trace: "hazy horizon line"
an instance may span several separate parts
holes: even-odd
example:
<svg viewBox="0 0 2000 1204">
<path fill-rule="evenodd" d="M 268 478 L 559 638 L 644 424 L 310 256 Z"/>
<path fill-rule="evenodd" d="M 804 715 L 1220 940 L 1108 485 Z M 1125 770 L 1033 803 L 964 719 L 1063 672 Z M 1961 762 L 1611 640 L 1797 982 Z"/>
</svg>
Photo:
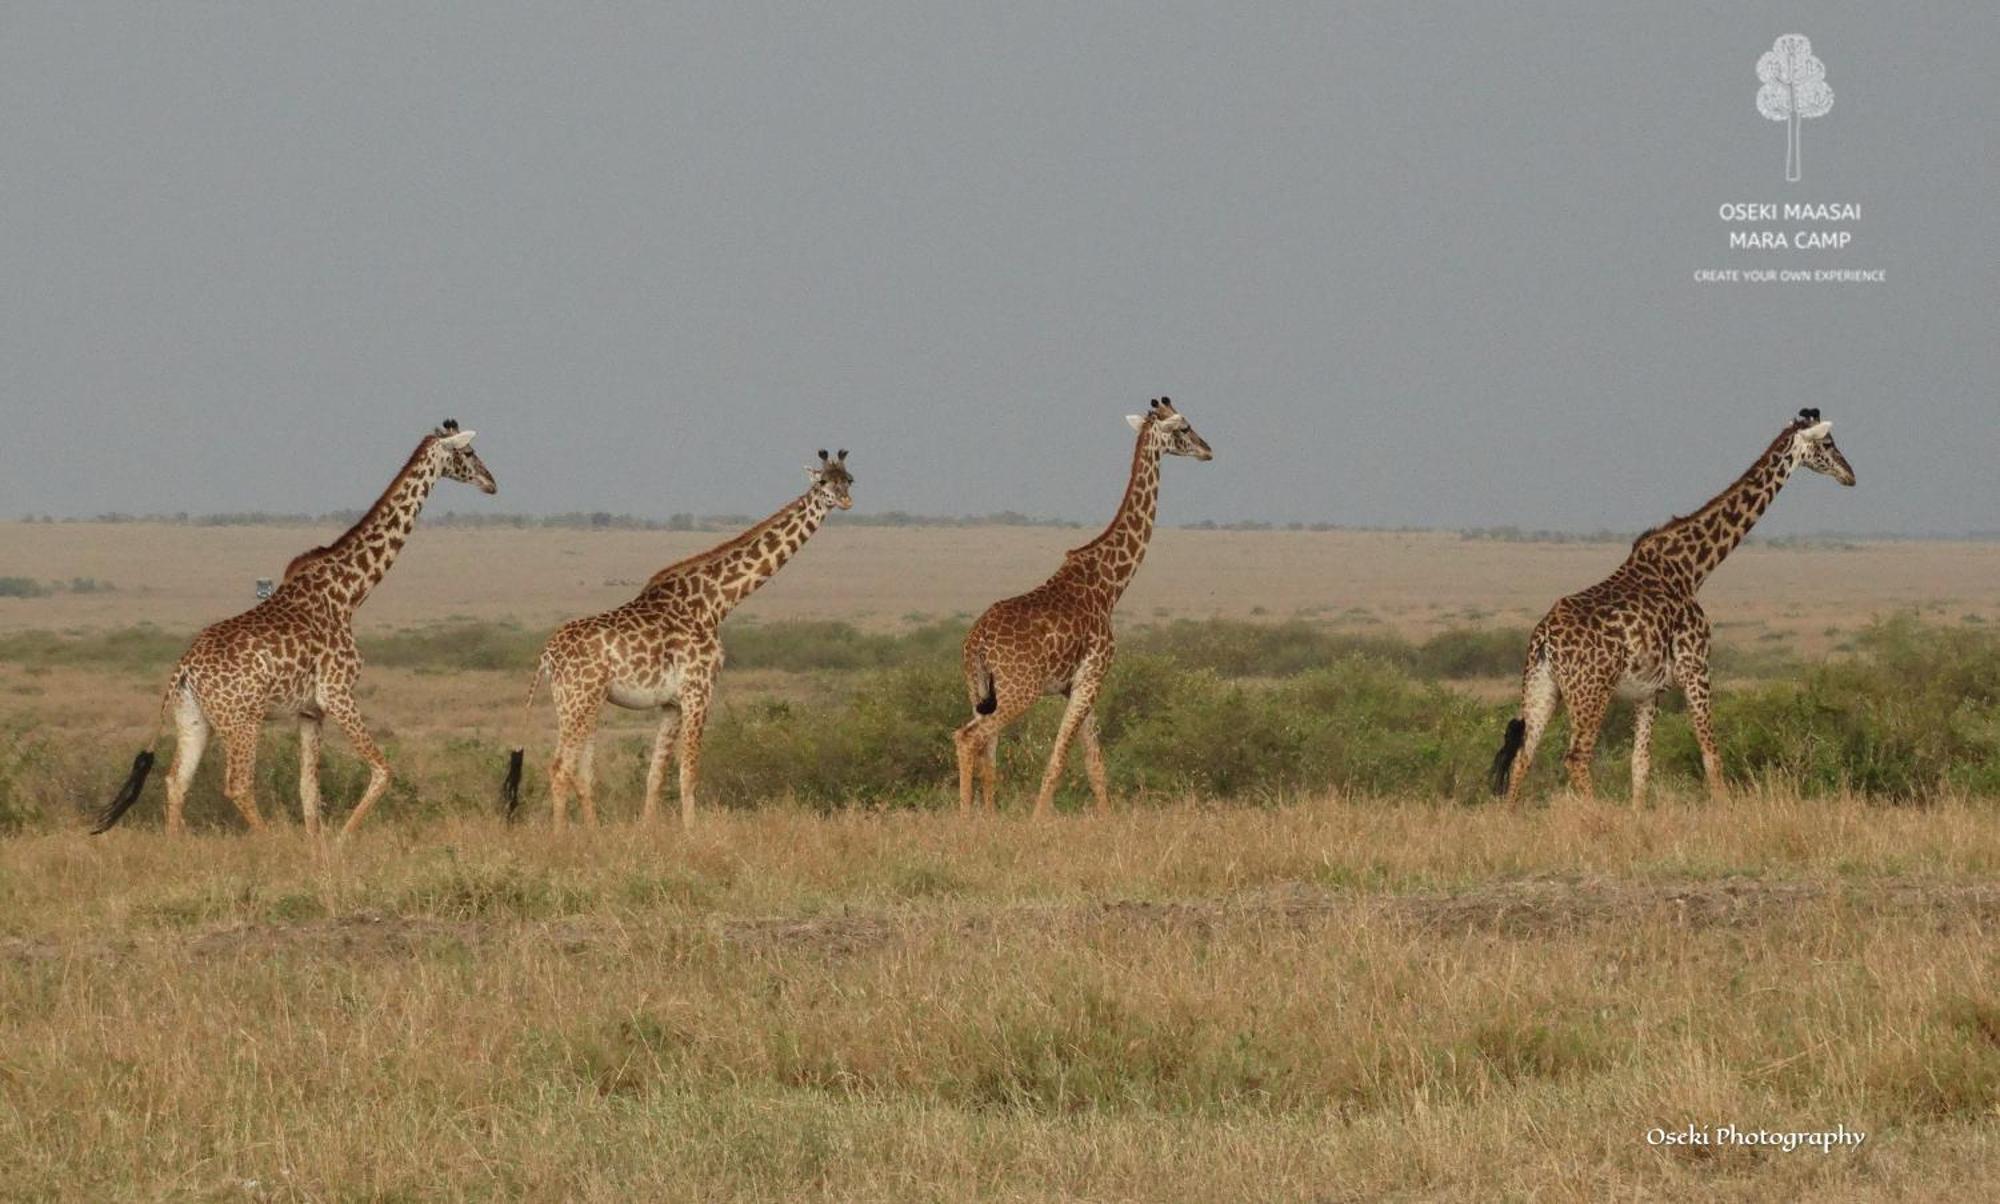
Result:
<svg viewBox="0 0 2000 1204">
<path fill-rule="evenodd" d="M 674 512 L 663 517 L 631 512 L 577 511 L 487 513 L 443 508 L 420 516 L 420 524 L 464 528 L 608 530 L 708 533 L 738 530 L 762 520 L 766 514 Z M 1347 523 L 1326 520 L 1264 519 L 1232 520 L 1202 519 L 1159 525 L 1166 530 L 1222 532 L 1440 534 L 1504 542 L 1629 542 L 1644 529 L 1525 527 L 1508 523 L 1473 526 Z M 213 527 L 246 526 L 310 527 L 351 525 L 367 512 L 358 508 L 316 512 L 250 511 L 66 514 L 33 511 L 0 522 L 10 525 L 146 524 Z M 876 513 L 830 513 L 827 525 L 878 528 L 919 527 L 1004 527 L 1081 529 L 1101 526 L 1106 519 L 1081 519 L 1013 511 L 950 515 L 893 510 Z M 2000 542 L 2000 528 L 1910 532 L 1822 528 L 1765 536 L 1752 532 L 1745 541 L 1780 546 L 1820 542 Z"/>
</svg>

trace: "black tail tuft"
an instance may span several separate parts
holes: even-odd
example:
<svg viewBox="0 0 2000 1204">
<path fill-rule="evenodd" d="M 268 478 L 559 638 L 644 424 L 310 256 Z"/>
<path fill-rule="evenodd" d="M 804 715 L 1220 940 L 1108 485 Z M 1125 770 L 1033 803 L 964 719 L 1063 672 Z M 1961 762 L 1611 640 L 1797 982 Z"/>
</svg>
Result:
<svg viewBox="0 0 2000 1204">
<path fill-rule="evenodd" d="M 501 792 L 505 808 L 505 816 L 511 823 L 518 808 L 520 800 L 520 786 L 523 774 L 524 758 L 525 749 L 515 749 L 510 756 L 508 771 Z"/>
<path fill-rule="evenodd" d="M 93 835 L 102 834 L 115 826 L 127 811 L 138 801 L 155 759 L 154 753 L 149 749 L 136 755 L 130 775 L 118 793 L 97 819 L 90 830 Z"/>
<path fill-rule="evenodd" d="M 997 688 L 993 678 L 989 674 L 986 680 L 986 691 L 984 695 L 975 705 L 976 712 L 981 715 L 991 715 L 997 708 Z"/>
<path fill-rule="evenodd" d="M 1494 757 L 1491 773 L 1491 785 L 1494 795 L 1505 795 L 1512 766 L 1525 742 L 1525 721 L 1518 717 L 1509 721 L 1502 746 Z"/>
</svg>

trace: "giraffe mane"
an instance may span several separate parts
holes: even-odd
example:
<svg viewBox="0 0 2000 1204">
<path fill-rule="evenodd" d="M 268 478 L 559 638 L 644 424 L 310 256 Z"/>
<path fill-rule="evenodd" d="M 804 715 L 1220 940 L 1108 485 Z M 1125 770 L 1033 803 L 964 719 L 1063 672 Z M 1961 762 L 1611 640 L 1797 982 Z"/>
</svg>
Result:
<svg viewBox="0 0 2000 1204">
<path fill-rule="evenodd" d="M 645 587 L 650 589 L 715 558 L 723 555 L 761 537 L 811 493 L 809 489 L 805 494 L 781 507 L 766 518 L 735 536 L 712 547 L 672 563 L 652 575 Z"/>
<path fill-rule="evenodd" d="M 1159 411 L 1149 408 L 1142 420 L 1132 457 L 1132 462 L 1126 487 L 1111 519 L 1103 531 L 1084 544 L 1068 550 L 1065 554 L 1065 562 L 1085 554 L 1109 538 L 1118 527 L 1129 503 L 1138 478 L 1141 459 L 1145 453 L 1147 433 L 1159 418 Z"/>
<path fill-rule="evenodd" d="M 280 579 L 281 584 L 288 582 L 297 574 L 321 558 L 345 546 L 387 506 L 390 497 L 415 468 L 438 436 L 428 434 L 417 446 L 406 462 L 366 512 L 340 536 L 330 543 L 314 547 L 293 558 L 287 565 Z"/>
<path fill-rule="evenodd" d="M 1684 524 L 1703 513 L 1714 500 L 1728 494 L 1765 464 L 1766 460 L 1780 449 L 1781 445 L 1788 445 L 1799 430 L 1812 424 L 1803 417 L 1788 424 L 1746 470 L 1706 503 L 1685 514 L 1677 515 L 1662 523 L 1643 531 L 1632 540 L 1631 551 L 1638 552 L 1641 544 L 1655 536 L 1663 534 Z"/>
</svg>

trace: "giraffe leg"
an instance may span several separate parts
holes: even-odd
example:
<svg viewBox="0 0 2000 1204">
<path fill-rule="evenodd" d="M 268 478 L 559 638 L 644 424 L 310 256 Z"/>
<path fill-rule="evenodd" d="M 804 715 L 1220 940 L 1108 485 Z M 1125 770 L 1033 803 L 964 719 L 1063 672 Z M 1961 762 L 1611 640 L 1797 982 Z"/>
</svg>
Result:
<svg viewBox="0 0 2000 1204">
<path fill-rule="evenodd" d="M 984 745 L 979 767 L 983 808 L 990 814 L 995 812 L 998 781 L 997 754 L 998 736 L 997 731 L 989 736 Z"/>
<path fill-rule="evenodd" d="M 572 782 L 572 765 L 577 751 L 568 743 L 559 741 L 552 754 L 549 771 L 552 812 L 552 827 L 559 831 L 567 824 L 567 798 Z"/>
<path fill-rule="evenodd" d="M 1034 807 L 1034 815 L 1039 818 L 1046 817 L 1052 813 L 1052 799 L 1066 765 L 1069 746 L 1089 713 L 1107 666 L 1103 660 L 1088 661 L 1080 668 L 1070 690 L 1068 703 L 1056 736 L 1050 758 Z"/>
<path fill-rule="evenodd" d="M 1561 695 L 1552 667 L 1544 659 L 1524 676 L 1522 711 L 1524 727 L 1523 743 L 1509 772 L 1504 802 L 1510 807 L 1517 805 L 1522 786 L 1531 768 L 1539 743 L 1560 703 Z"/>
<path fill-rule="evenodd" d="M 166 830 L 169 835 L 182 835 L 185 829 L 184 811 L 187 792 L 204 753 L 212 728 L 193 696 L 184 692 L 178 700 L 175 711 L 177 734 L 176 749 L 167 782 Z"/>
<path fill-rule="evenodd" d="M 995 711 L 987 714 L 977 714 L 954 732 L 954 739 L 959 751 L 961 774 L 961 815 L 969 815 L 971 807 L 971 783 L 976 773 L 979 780 L 985 808 L 990 812 L 994 810 L 997 791 L 997 747 L 999 738 L 1005 727 L 1030 709 L 1038 695 L 1031 691 L 1013 687 L 1003 681 L 996 684 Z"/>
<path fill-rule="evenodd" d="M 959 807 L 961 816 L 968 816 L 972 808 L 974 781 L 984 755 L 983 750 L 978 743 L 976 734 L 980 720 L 975 719 L 955 730 L 953 735 L 958 771 L 959 793 Z"/>
<path fill-rule="evenodd" d="M 1631 800 L 1635 808 L 1644 800 L 1650 765 L 1650 743 L 1659 696 L 1655 693 L 1639 699 L 1635 706 L 1635 719 L 1631 769 L 1632 777 Z"/>
<path fill-rule="evenodd" d="M 1727 795 L 1712 725 L 1710 688 L 1704 648 L 1699 655 L 1692 654 L 1678 659 L 1676 674 L 1685 698 L 1690 720 L 1700 751 L 1707 788 L 1711 798 L 1719 801 Z"/>
<path fill-rule="evenodd" d="M 679 787 L 682 825 L 684 829 L 693 827 L 702 738 L 713 682 L 703 680 L 692 689 L 684 690 L 681 699 L 681 718 L 679 734 Z"/>
<path fill-rule="evenodd" d="M 594 734 L 586 739 L 577 753 L 575 780 L 582 821 L 586 828 L 596 828 L 597 818 L 594 802 Z"/>
<path fill-rule="evenodd" d="M 1097 716 L 1094 707 L 1085 714 L 1080 730 L 1080 734 L 1085 760 L 1085 766 L 1095 800 L 1096 809 L 1099 815 L 1107 815 L 1110 811 L 1105 763 L 1099 740 Z"/>
<path fill-rule="evenodd" d="M 1595 797 L 1591 770 L 1597 737 L 1610 701 L 1610 692 L 1604 688 L 1593 686 L 1568 693 L 1568 702 L 1571 725 L 1569 743 L 1564 758 L 1572 791 L 1586 800 Z"/>
<path fill-rule="evenodd" d="M 592 744 L 603 699 L 602 691 L 565 685 L 561 678 L 552 678 L 552 690 L 557 712 L 557 739 L 549 770 L 553 829 L 560 830 L 567 824 L 569 795 L 580 792 L 580 773 L 586 749 Z"/>
<path fill-rule="evenodd" d="M 253 719 L 235 724 L 224 730 L 225 752 L 225 794 L 238 809 L 252 831 L 261 831 L 265 826 L 257 809 L 254 790 L 259 724 Z"/>
<path fill-rule="evenodd" d="M 651 753 L 641 818 L 642 823 L 651 823 L 655 818 L 658 800 L 664 786 L 667 768 L 671 761 L 683 715 L 676 704 L 663 708 L 664 714 Z"/>
<path fill-rule="evenodd" d="M 300 714 L 299 719 L 299 788 L 302 815 L 308 836 L 319 837 L 321 829 L 321 795 L 319 781 L 319 762 L 323 721 L 319 716 Z"/>
<path fill-rule="evenodd" d="M 368 813 L 386 791 L 390 782 L 391 774 L 386 758 L 367 730 L 366 723 L 349 695 L 343 692 L 328 697 L 324 710 L 341 730 L 356 753 L 371 766 L 370 777 L 362 795 L 341 830 L 340 836 L 343 841 L 352 838 Z"/>
</svg>

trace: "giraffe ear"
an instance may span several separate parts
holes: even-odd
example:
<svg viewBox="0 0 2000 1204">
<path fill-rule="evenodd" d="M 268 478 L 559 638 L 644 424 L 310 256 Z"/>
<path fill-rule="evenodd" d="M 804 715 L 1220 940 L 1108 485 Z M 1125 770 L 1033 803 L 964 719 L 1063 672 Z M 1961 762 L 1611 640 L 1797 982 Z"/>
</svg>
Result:
<svg viewBox="0 0 2000 1204">
<path fill-rule="evenodd" d="M 469 445 L 476 435 L 476 431 L 461 431 L 454 434 L 442 437 L 439 441 L 441 445 L 451 448 L 461 448 Z"/>
<path fill-rule="evenodd" d="M 1813 440 L 1824 438 L 1830 431 L 1832 425 L 1830 420 L 1822 420 L 1812 426 L 1806 428 L 1801 432 L 1804 437 Z"/>
<path fill-rule="evenodd" d="M 1139 415 L 1127 415 L 1126 419 L 1128 423 L 1135 431 L 1143 429 L 1145 419 Z"/>
</svg>

